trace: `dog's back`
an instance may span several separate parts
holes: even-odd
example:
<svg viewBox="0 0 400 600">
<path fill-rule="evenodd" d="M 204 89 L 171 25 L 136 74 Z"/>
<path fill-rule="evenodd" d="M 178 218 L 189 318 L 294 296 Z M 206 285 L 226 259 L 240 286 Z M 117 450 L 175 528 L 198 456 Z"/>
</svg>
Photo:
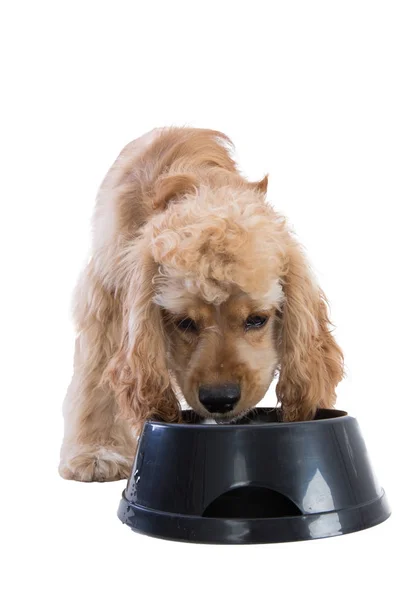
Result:
<svg viewBox="0 0 400 600">
<path fill-rule="evenodd" d="M 226 135 L 218 131 L 203 129 L 171 127 L 156 129 L 131 142 L 123 149 L 105 177 L 98 194 L 94 219 L 94 244 L 96 250 L 115 242 L 118 236 L 131 236 L 156 212 L 165 209 L 170 201 L 189 192 L 201 184 L 217 187 L 231 184 L 237 186 L 255 188 L 265 192 L 267 184 L 267 177 L 256 183 L 247 182 L 239 173 L 235 162 L 231 156 L 232 143 Z"/>
</svg>

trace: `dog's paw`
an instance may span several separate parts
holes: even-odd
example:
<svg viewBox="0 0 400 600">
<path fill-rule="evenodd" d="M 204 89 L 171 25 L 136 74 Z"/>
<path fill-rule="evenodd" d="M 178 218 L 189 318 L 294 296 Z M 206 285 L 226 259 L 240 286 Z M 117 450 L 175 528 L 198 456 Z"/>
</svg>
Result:
<svg viewBox="0 0 400 600">
<path fill-rule="evenodd" d="M 114 481 L 128 478 L 132 467 L 133 458 L 128 458 L 120 454 L 113 449 L 105 447 L 90 448 L 82 447 L 81 449 L 76 448 L 74 454 L 66 459 L 61 461 L 59 468 L 60 475 L 65 479 L 87 482 L 98 481 L 96 482 Z"/>
</svg>

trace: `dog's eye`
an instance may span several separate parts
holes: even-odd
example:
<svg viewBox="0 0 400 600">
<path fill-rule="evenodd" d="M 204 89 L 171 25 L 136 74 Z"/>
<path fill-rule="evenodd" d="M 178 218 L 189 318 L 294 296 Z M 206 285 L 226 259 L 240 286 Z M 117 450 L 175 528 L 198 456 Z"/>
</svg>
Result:
<svg viewBox="0 0 400 600">
<path fill-rule="evenodd" d="M 246 319 L 245 324 L 245 328 L 246 330 L 253 329 L 257 329 L 262 327 L 266 324 L 268 320 L 268 316 L 252 315 L 251 315 Z"/>
<path fill-rule="evenodd" d="M 177 328 L 186 333 L 193 332 L 191 333 L 197 332 L 197 327 L 195 321 L 189 318 L 185 318 L 178 321 L 177 322 Z"/>
</svg>

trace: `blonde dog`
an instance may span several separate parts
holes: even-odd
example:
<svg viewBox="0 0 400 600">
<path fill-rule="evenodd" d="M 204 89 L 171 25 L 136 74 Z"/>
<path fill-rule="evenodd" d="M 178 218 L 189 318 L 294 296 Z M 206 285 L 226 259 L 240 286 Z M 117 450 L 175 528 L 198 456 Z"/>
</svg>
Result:
<svg viewBox="0 0 400 600">
<path fill-rule="evenodd" d="M 81 277 L 76 290 L 74 315 L 77 328 L 74 373 L 64 405 L 65 435 L 61 453 L 60 473 L 64 478 L 84 481 L 121 479 L 129 475 L 135 451 L 136 436 L 145 420 L 151 416 L 170 421 L 179 420 L 182 397 L 199 415 L 231 421 L 245 414 L 265 396 L 276 371 L 280 371 L 276 391 L 284 421 L 312 419 L 318 407 L 331 407 L 335 401 L 335 388 L 343 374 L 342 352 L 331 335 L 325 297 L 312 276 L 304 254 L 282 218 L 265 201 L 267 178 L 253 184 L 241 176 L 231 156 L 231 141 L 217 131 L 186 128 L 166 128 L 153 131 L 127 145 L 109 171 L 99 191 L 93 220 L 94 232 L 92 256 Z"/>
</svg>

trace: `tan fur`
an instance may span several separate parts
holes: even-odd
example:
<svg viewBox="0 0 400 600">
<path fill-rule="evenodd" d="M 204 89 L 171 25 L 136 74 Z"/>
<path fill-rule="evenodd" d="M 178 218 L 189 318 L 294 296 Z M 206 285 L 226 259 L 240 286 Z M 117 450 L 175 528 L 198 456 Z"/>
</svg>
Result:
<svg viewBox="0 0 400 600">
<path fill-rule="evenodd" d="M 232 382 L 240 384 L 242 399 L 227 418 L 236 418 L 257 404 L 267 391 L 277 368 L 281 371 L 277 391 L 284 418 L 290 420 L 312 418 L 318 406 L 333 406 L 336 386 L 342 376 L 342 355 L 330 332 L 324 295 L 315 283 L 300 248 L 282 219 L 265 200 L 268 178 L 252 183 L 242 178 L 231 156 L 231 141 L 219 132 L 186 128 L 158 129 L 127 145 L 109 171 L 99 191 L 94 216 L 93 253 L 76 289 L 74 314 L 78 332 L 74 373 L 65 404 L 65 436 L 61 454 L 60 475 L 79 480 L 106 480 L 127 477 L 134 456 L 136 436 L 145 419 L 153 415 L 172 422 L 180 418 L 179 396 L 183 395 L 196 412 L 207 415 L 197 396 L 199 385 Z M 247 331 L 243 324 L 251 313 L 270 318 L 262 329 Z M 188 316 L 197 323 L 196 333 L 182 331 L 176 324 Z"/>
</svg>

